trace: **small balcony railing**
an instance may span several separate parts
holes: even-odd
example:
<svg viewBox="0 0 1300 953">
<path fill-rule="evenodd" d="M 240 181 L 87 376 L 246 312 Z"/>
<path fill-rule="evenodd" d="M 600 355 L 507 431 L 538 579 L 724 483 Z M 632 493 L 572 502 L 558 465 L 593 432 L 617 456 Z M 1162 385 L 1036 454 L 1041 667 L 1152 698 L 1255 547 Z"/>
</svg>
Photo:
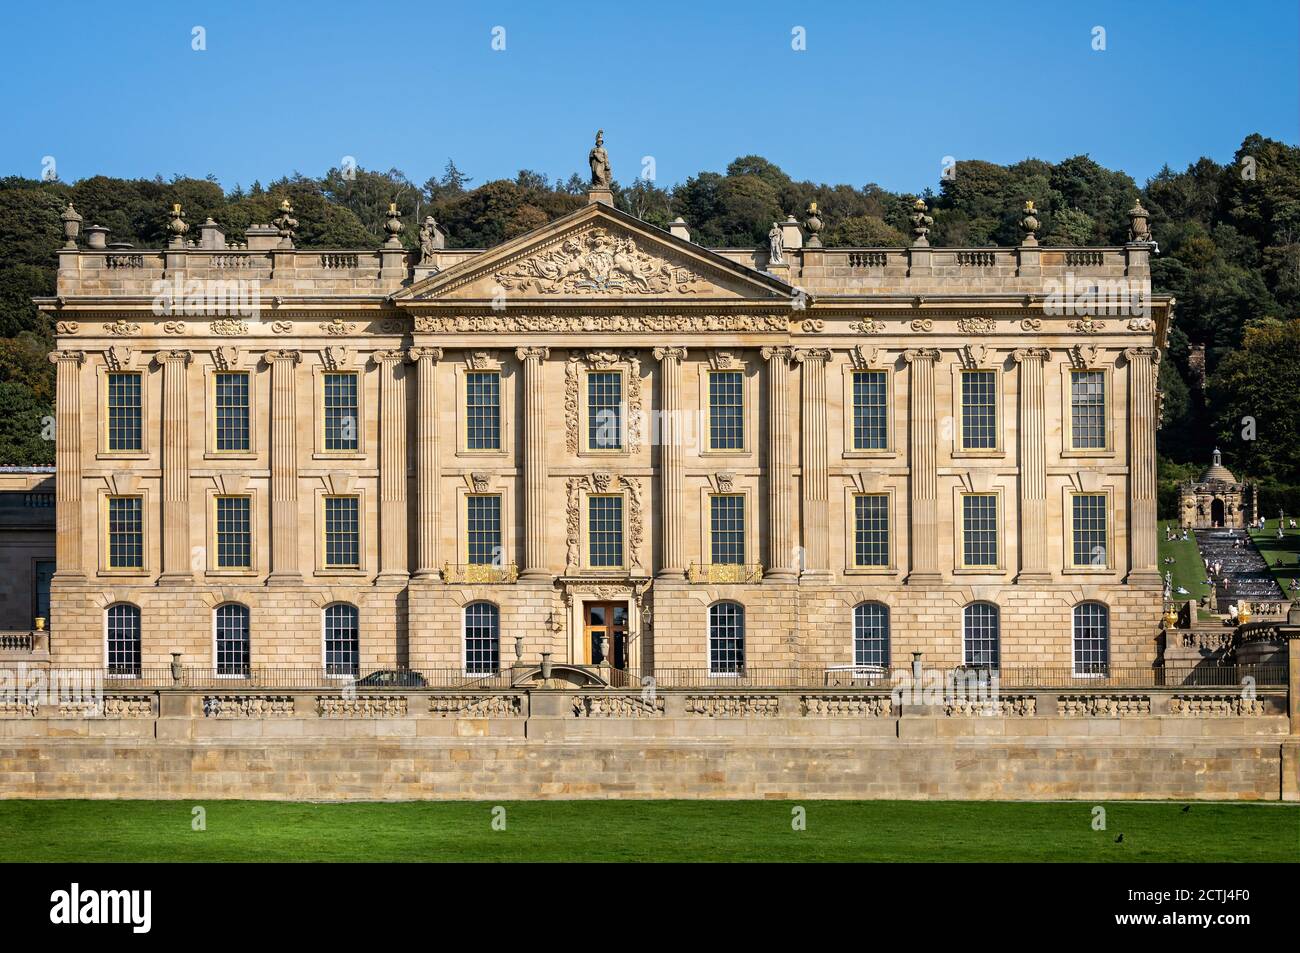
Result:
<svg viewBox="0 0 1300 953">
<path fill-rule="evenodd" d="M 513 563 L 459 564 L 444 563 L 442 571 L 444 582 L 451 584 L 508 584 L 516 582 L 519 574 L 517 565 Z"/>
<path fill-rule="evenodd" d="M 688 581 L 692 583 L 727 584 L 752 584 L 762 582 L 763 570 L 761 564 L 743 564 L 715 563 L 703 564 L 695 563 L 690 565 L 687 574 Z"/>
</svg>

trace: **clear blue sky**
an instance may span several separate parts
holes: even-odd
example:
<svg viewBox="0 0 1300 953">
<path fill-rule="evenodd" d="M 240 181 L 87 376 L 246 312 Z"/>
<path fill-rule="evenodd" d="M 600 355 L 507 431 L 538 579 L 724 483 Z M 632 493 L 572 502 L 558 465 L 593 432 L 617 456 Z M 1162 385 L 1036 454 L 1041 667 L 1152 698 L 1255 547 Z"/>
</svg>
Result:
<svg viewBox="0 0 1300 953">
<path fill-rule="evenodd" d="M 943 156 L 1007 162 L 1030 156 L 1053 160 L 1084 152 L 1143 181 L 1166 162 L 1177 169 L 1205 154 L 1224 162 L 1248 132 L 1297 143 L 1300 18 L 1295 0 L 1252 2 L 1058 2 L 907 0 L 810 3 L 609 0 L 604 3 L 329 2 L 51 2 L 6 3 L 0 22 L 0 173 L 39 177 L 43 156 L 53 156 L 64 182 L 100 173 L 125 177 L 215 174 L 226 188 L 297 171 L 317 176 L 351 155 L 366 169 L 400 168 L 416 183 L 440 171 L 449 155 L 477 184 L 527 167 L 557 177 L 581 170 L 596 127 L 604 127 L 616 178 L 630 183 L 649 154 L 664 186 L 749 153 L 764 155 L 796 178 L 915 191 L 937 182 Z M 807 50 L 790 48 L 795 26 L 806 28 Z M 206 51 L 191 49 L 194 26 L 206 29 Z M 1092 50 L 1094 26 L 1106 30 L 1106 51 Z M 505 51 L 491 49 L 495 26 L 505 27 Z"/>
</svg>

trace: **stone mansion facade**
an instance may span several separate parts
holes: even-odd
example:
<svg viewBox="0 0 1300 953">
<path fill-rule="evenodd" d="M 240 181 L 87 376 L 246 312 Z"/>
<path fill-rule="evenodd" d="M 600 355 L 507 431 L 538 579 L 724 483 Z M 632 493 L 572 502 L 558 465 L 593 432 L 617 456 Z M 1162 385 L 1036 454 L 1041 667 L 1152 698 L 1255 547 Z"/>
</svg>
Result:
<svg viewBox="0 0 1300 953">
<path fill-rule="evenodd" d="M 441 228 L 427 220 L 417 252 L 401 247 L 396 211 L 380 250 L 326 251 L 296 249 L 291 208 L 234 246 L 211 220 L 193 230 L 174 209 L 171 246 L 157 251 L 115 246 L 69 206 L 56 297 L 37 302 L 57 324 L 56 569 L 49 592 L 52 663 L 104 667 L 120 677 L 180 659 L 236 678 L 256 666 L 295 666 L 363 676 L 385 668 L 487 676 L 522 657 L 636 672 L 687 670 L 722 679 L 751 668 L 881 669 L 923 653 L 927 664 L 1049 668 L 1078 675 L 1153 665 L 1158 655 L 1163 590 L 1156 557 L 1156 376 L 1174 302 L 1150 293 L 1150 235 L 1139 205 L 1128 245 L 1089 249 L 1040 247 L 1031 206 L 1016 248 L 931 248 L 923 205 L 908 248 L 825 249 L 817 215 L 776 224 L 762 249 L 705 249 L 679 219 L 665 232 L 617 209 L 598 182 L 584 208 L 489 250 L 448 249 Z"/>
</svg>

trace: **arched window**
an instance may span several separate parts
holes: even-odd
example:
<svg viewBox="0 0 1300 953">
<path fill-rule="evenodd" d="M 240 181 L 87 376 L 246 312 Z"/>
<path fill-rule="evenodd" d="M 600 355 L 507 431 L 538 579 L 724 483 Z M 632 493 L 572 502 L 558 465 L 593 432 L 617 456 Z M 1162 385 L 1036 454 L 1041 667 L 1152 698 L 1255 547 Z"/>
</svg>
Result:
<svg viewBox="0 0 1300 953">
<path fill-rule="evenodd" d="M 719 602 L 709 608 L 709 652 L 710 674 L 742 674 L 745 666 L 745 626 L 743 606 L 735 602 Z"/>
<path fill-rule="evenodd" d="M 106 653 L 107 675 L 138 677 L 141 673 L 141 654 L 140 611 L 136 606 L 122 603 L 108 606 L 106 621 Z"/>
<path fill-rule="evenodd" d="M 1109 610 L 1104 604 L 1096 602 L 1085 602 L 1073 607 L 1073 655 L 1075 676 L 1103 676 L 1109 673 Z"/>
<path fill-rule="evenodd" d="M 326 675 L 357 676 L 359 667 L 359 614 L 356 607 L 345 603 L 336 603 L 326 607 L 324 617 L 324 654 Z"/>
<path fill-rule="evenodd" d="M 865 602 L 855 606 L 853 615 L 854 633 L 854 665 L 858 667 L 870 666 L 875 667 L 888 667 L 890 663 L 890 645 L 889 610 L 887 606 L 876 602 Z"/>
<path fill-rule="evenodd" d="M 972 667 L 998 669 L 1000 663 L 1000 632 L 999 611 L 996 605 L 985 602 L 974 602 L 964 608 L 963 628 L 964 664 Z"/>
<path fill-rule="evenodd" d="M 464 614 L 465 670 L 468 675 L 495 675 L 499 670 L 499 608 L 490 602 L 474 602 L 467 605 Z"/>
<path fill-rule="evenodd" d="M 220 675 L 245 677 L 249 676 L 250 652 L 250 614 L 247 607 L 236 603 L 226 603 L 217 607 L 214 618 L 215 630 L 215 647 L 216 673 Z"/>
</svg>

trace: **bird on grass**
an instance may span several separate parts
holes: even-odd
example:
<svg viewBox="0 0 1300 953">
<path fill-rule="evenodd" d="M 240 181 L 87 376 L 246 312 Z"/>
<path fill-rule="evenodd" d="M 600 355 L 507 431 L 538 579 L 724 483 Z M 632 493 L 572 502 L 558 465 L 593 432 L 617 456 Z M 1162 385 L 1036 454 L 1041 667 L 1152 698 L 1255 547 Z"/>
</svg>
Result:
<svg viewBox="0 0 1300 953">
<path fill-rule="evenodd" d="M 1121 833 L 1115 838 L 1115 843 L 1122 843 L 1124 839 L 1123 833 Z"/>
</svg>

